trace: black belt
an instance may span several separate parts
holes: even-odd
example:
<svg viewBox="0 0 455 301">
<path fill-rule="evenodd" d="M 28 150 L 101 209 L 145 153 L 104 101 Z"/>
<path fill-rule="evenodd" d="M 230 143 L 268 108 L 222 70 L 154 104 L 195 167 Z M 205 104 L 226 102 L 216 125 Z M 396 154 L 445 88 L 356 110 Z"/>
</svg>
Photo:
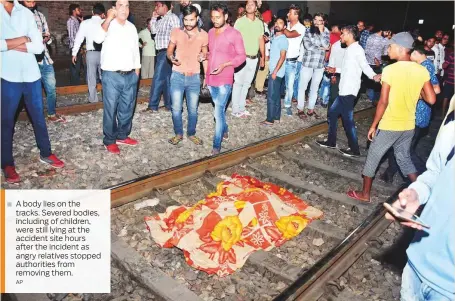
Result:
<svg viewBox="0 0 455 301">
<path fill-rule="evenodd" d="M 157 50 L 157 54 L 163 52 L 163 51 L 167 51 L 167 48 L 165 48 Z"/>
<path fill-rule="evenodd" d="M 258 55 L 253 56 L 249 55 L 246 55 L 247 58 L 254 59 L 258 58 Z"/>
<path fill-rule="evenodd" d="M 100 52 L 100 50 L 86 50 L 89 52 Z"/>
<path fill-rule="evenodd" d="M 294 58 L 287 58 L 286 61 L 291 61 L 289 62 L 296 61 L 298 60 L 298 57 Z"/>
<path fill-rule="evenodd" d="M 130 74 L 135 71 L 134 68 L 133 70 L 127 71 L 122 71 L 118 70 L 120 71 L 114 71 L 117 73 L 122 75 L 126 75 Z"/>
</svg>

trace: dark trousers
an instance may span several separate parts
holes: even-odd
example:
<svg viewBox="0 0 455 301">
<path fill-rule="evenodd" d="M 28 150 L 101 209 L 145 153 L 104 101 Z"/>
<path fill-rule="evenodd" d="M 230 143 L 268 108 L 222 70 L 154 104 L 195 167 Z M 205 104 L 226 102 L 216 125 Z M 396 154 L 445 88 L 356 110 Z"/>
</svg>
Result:
<svg viewBox="0 0 455 301">
<path fill-rule="evenodd" d="M 153 110 L 158 110 L 160 99 L 161 94 L 163 94 L 164 100 L 164 104 L 166 108 L 171 109 L 170 88 L 170 77 L 172 73 L 172 66 L 168 59 L 167 60 L 166 51 L 162 51 L 157 54 L 156 59 L 155 71 L 154 76 L 151 87 L 150 93 L 149 104 L 149 108 Z"/>
<path fill-rule="evenodd" d="M 379 100 L 380 96 L 381 88 L 381 84 L 376 82 L 375 81 L 368 78 L 365 81 L 365 85 L 367 89 L 366 91 L 368 97 L 371 101 L 376 102 Z M 370 66 L 376 74 L 381 74 L 382 70 L 381 66 L 371 65 Z"/>
<path fill-rule="evenodd" d="M 79 51 L 77 55 L 76 65 L 71 62 L 70 67 L 70 81 L 71 85 L 80 85 L 80 71 L 82 63 L 82 55 L 80 51 Z"/>
<path fill-rule="evenodd" d="M 426 168 L 426 164 L 424 160 L 417 155 L 416 149 L 419 142 L 421 138 L 422 138 L 426 135 L 428 131 L 428 127 L 426 128 L 420 128 L 416 126 L 414 132 L 413 138 L 412 138 L 410 151 L 411 159 L 418 172 L 420 173 L 424 172 Z M 398 170 L 398 166 L 393 150 L 389 150 L 388 155 L 388 163 L 389 165 L 386 171 L 390 178 L 394 176 Z"/>
<path fill-rule="evenodd" d="M 345 96 L 338 96 L 330 108 L 328 115 L 328 126 L 329 124 L 328 140 L 327 142 L 331 145 L 336 146 L 337 127 L 338 117 L 341 115 L 342 120 L 346 135 L 348 140 L 349 146 L 353 152 L 360 152 L 359 148 L 357 135 L 353 116 L 354 104 L 356 96 L 352 95 Z"/>
<path fill-rule="evenodd" d="M 267 121 L 272 123 L 276 120 L 280 121 L 281 113 L 281 86 L 283 78 L 278 77 L 274 80 L 270 74 L 268 82 L 267 101 Z"/>
<path fill-rule="evenodd" d="M 334 102 L 335 100 L 339 95 L 339 90 L 340 74 L 336 74 L 335 76 L 336 80 L 334 83 L 331 80 L 330 91 L 330 95 L 329 100 L 327 113 L 329 113 L 330 108 Z"/>
<path fill-rule="evenodd" d="M 134 111 L 137 92 L 137 83 L 139 78 L 134 71 L 125 75 L 123 75 L 116 72 L 107 71 L 103 71 L 102 76 L 103 101 L 104 105 L 103 118 L 103 131 L 104 137 L 103 142 L 106 146 L 116 143 L 116 140 L 124 140 L 130 135 L 132 127 L 132 120 Z"/>
<path fill-rule="evenodd" d="M 16 114 L 22 95 L 24 96 L 25 105 L 34 129 L 36 142 L 42 157 L 49 157 L 52 153 L 46 123 L 44 118 L 41 79 L 34 82 L 11 82 L 1 79 L 1 166 L 2 170 L 7 166 L 14 166 L 13 152 L 12 148 Z"/>
</svg>

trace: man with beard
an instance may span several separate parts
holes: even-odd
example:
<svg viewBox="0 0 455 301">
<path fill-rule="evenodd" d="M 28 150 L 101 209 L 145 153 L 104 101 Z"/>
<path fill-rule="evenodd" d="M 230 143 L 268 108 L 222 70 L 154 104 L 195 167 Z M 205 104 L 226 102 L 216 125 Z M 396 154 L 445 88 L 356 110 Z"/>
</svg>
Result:
<svg viewBox="0 0 455 301">
<path fill-rule="evenodd" d="M 441 73 L 443 68 L 442 66 L 444 62 L 445 58 L 445 53 L 443 45 L 441 44 L 443 35 L 443 33 L 440 29 L 435 32 L 435 45 L 431 48 L 434 52 L 435 54 L 435 58 L 434 62 L 435 66 L 435 71 L 439 81 L 440 81 L 441 84 Z"/>
<path fill-rule="evenodd" d="M 36 56 L 41 75 L 41 79 L 46 93 L 47 113 L 47 119 L 52 122 L 66 122 L 65 117 L 56 114 L 56 84 L 55 73 L 52 60 L 46 45 L 51 39 L 48 25 L 45 16 L 37 10 L 37 5 L 35 1 L 24 1 L 24 6 L 30 9 L 34 16 L 39 31 L 42 33 L 44 46 L 44 52 L 40 55 Z"/>
<path fill-rule="evenodd" d="M 67 21 L 67 25 L 69 48 L 71 52 L 74 45 L 75 38 L 79 28 L 80 24 L 83 20 L 82 17 L 82 13 L 79 4 L 70 4 L 69 9 L 69 18 Z M 80 50 L 77 54 L 77 59 L 75 64 L 72 59 L 70 69 L 70 81 L 72 85 L 80 85 L 80 70 L 82 62 L 82 53 Z"/>
<path fill-rule="evenodd" d="M 226 140 L 229 138 L 228 133 L 228 126 L 226 122 L 225 111 L 228 100 L 232 90 L 234 69 L 244 63 L 246 59 L 245 47 L 241 33 L 226 23 L 228 16 L 228 9 L 226 4 L 214 4 L 211 8 L 211 19 L 214 26 L 209 32 L 209 44 L 208 69 L 206 75 L 206 82 L 215 106 L 214 112 L 216 125 L 215 126 L 215 133 L 213 141 L 213 146 L 212 155 L 220 154 L 222 140 Z"/>
<path fill-rule="evenodd" d="M 185 0 L 181 0 L 180 3 L 180 9 L 179 20 L 180 18 L 181 27 L 184 27 L 184 22 L 183 18 L 184 18 L 183 12 L 185 8 L 191 5 L 192 5 L 192 1 Z M 198 12 L 198 16 L 199 15 L 197 19 L 198 24 L 197 22 L 199 28 L 202 28 L 204 24 L 203 21 L 200 16 L 201 12 Z"/>
<path fill-rule="evenodd" d="M 138 141 L 129 137 L 132 127 L 132 120 L 134 111 L 140 67 L 139 40 L 137 31 L 135 26 L 127 20 L 129 13 L 129 0 L 118 0 L 115 7 L 108 10 L 106 19 L 98 28 L 94 37 L 94 42 L 99 44 L 103 43 L 101 54 L 101 68 L 103 71 L 102 81 L 104 109 L 103 116 L 103 130 L 104 136 L 103 143 L 108 151 L 113 154 L 121 154 L 117 144 L 132 146 L 138 145 Z"/>
<path fill-rule="evenodd" d="M 341 116 L 346 135 L 348 139 L 349 149 L 338 149 L 342 154 L 352 157 L 359 157 L 360 153 L 355 125 L 353 117 L 354 103 L 360 88 L 362 72 L 366 74 L 368 78 L 373 79 L 377 82 L 380 80 L 380 75 L 376 75 L 366 60 L 364 51 L 357 41 L 358 39 L 358 31 L 355 26 L 350 25 L 343 28 L 340 41 L 347 46 L 343 60 L 341 71 L 339 68 L 327 67 L 328 73 L 341 73 L 339 88 L 339 95 L 330 108 L 328 115 L 328 123 L 329 127 L 328 138 L 326 141 L 316 141 L 320 146 L 326 148 L 336 148 L 336 141 L 338 117 Z"/>
<path fill-rule="evenodd" d="M 172 117 L 175 136 L 168 141 L 175 146 L 183 140 L 183 126 L 182 119 L 183 99 L 184 93 L 187 101 L 188 119 L 188 126 L 187 133 L 188 139 L 197 145 L 203 145 L 202 140 L 195 135 L 198 115 L 198 105 L 200 89 L 200 61 L 207 56 L 208 34 L 197 26 L 199 17 L 199 13 L 196 7 L 192 5 L 188 5 L 182 9 L 184 25 L 184 29 L 176 28 L 171 33 L 170 42 L 167 51 L 167 58 L 174 64 L 170 82 L 170 90 L 172 106 Z M 204 71 L 207 72 L 207 62 L 203 61 Z"/>
<path fill-rule="evenodd" d="M 276 122 L 279 123 L 281 115 L 281 96 L 280 89 L 282 80 L 285 75 L 285 66 L 286 54 L 289 44 L 288 38 L 284 34 L 286 27 L 286 21 L 282 18 L 277 18 L 275 24 L 274 31 L 275 29 L 275 34 L 271 42 L 270 56 L 269 65 L 271 73 L 269 79 L 268 85 L 267 106 L 267 119 L 260 124 L 268 126 L 272 125 Z"/>
<path fill-rule="evenodd" d="M 165 110 L 170 111 L 171 109 L 171 104 L 169 88 L 170 86 L 170 76 L 172 72 L 172 66 L 170 62 L 167 58 L 167 48 L 169 44 L 171 31 L 175 28 L 180 28 L 180 20 L 172 11 L 172 1 L 156 1 L 155 9 L 152 15 L 151 26 L 151 33 L 155 34 L 156 56 L 155 76 L 153 79 L 151 87 L 148 107 L 145 111 L 153 113 L 157 112 L 162 92 L 163 94 Z M 161 16 L 160 20 L 157 19 Z"/>
<path fill-rule="evenodd" d="M 246 14 L 235 22 L 234 28 L 238 30 L 242 34 L 245 50 L 247 56 L 246 63 L 240 70 L 235 73 L 234 78 L 234 83 L 232 95 L 232 115 L 236 117 L 243 118 L 247 117 L 251 115 L 245 108 L 247 95 L 255 75 L 259 57 L 258 53 L 260 52 L 260 66 L 262 69 L 265 65 L 265 53 L 264 26 L 259 14 L 257 4 L 255 0 L 250 0 L 246 2 Z"/>
</svg>

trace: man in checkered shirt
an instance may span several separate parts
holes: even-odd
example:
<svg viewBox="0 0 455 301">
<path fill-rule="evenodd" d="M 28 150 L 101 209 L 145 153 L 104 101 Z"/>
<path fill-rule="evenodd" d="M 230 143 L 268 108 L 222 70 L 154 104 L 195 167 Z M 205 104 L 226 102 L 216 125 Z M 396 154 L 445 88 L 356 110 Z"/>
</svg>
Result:
<svg viewBox="0 0 455 301">
<path fill-rule="evenodd" d="M 50 56 L 49 52 L 46 46 L 44 46 L 44 52 L 40 55 L 37 56 L 38 65 L 40 70 L 42 81 L 46 94 L 47 110 L 48 120 L 52 122 L 66 122 L 65 118 L 61 116 L 56 114 L 56 83 L 55 74 L 53 66 L 53 61 Z M 24 1 L 24 6 L 31 10 L 35 18 L 36 23 L 39 30 L 43 37 L 43 43 L 46 44 L 51 41 L 51 38 L 47 22 L 45 17 L 42 13 L 37 10 L 37 5 L 35 1 Z"/>
<path fill-rule="evenodd" d="M 151 30 L 152 34 L 156 34 L 155 38 L 156 54 L 156 59 L 155 76 L 153 80 L 150 92 L 149 107 L 145 110 L 154 113 L 152 112 L 157 112 L 161 94 L 163 93 L 165 107 L 167 111 L 171 111 L 170 89 L 170 78 L 172 71 L 172 66 L 167 57 L 166 53 L 170 40 L 170 36 L 172 29 L 180 27 L 180 21 L 177 15 L 172 12 L 172 1 L 157 1 L 155 5 L 155 9 L 152 16 L 151 25 Z M 157 20 L 158 16 L 163 17 L 159 20 Z"/>
</svg>

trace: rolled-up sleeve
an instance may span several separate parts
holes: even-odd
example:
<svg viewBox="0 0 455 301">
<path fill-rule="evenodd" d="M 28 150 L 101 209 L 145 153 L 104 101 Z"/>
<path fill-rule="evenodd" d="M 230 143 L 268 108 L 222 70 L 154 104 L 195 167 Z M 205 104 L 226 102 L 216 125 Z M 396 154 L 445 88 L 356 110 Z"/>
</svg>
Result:
<svg viewBox="0 0 455 301">
<path fill-rule="evenodd" d="M 44 51 L 44 47 L 42 35 L 39 31 L 37 27 L 35 19 L 32 17 L 28 19 L 28 37 L 30 38 L 31 42 L 25 44 L 27 48 L 27 52 L 30 53 L 36 54 L 40 54 Z"/>
<path fill-rule="evenodd" d="M 236 68 L 246 61 L 246 55 L 245 48 L 242 36 L 241 36 L 240 32 L 237 31 L 233 33 L 232 41 L 234 41 L 234 47 L 236 54 L 236 55 L 232 60 L 233 67 Z"/>
<path fill-rule="evenodd" d="M 1 39 L 0 42 L 0 51 L 5 51 L 9 50 L 7 48 L 7 44 L 5 39 Z"/>
</svg>

